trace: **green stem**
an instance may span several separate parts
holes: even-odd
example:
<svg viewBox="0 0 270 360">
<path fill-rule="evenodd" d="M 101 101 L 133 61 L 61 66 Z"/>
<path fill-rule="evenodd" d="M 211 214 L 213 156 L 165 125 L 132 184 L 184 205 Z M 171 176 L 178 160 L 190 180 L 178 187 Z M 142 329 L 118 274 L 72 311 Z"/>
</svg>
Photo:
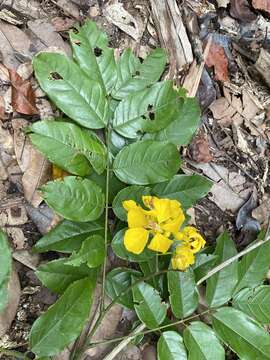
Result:
<svg viewBox="0 0 270 360">
<path fill-rule="evenodd" d="M 184 319 L 178 320 L 169 324 L 157 327 L 156 328 L 138 332 L 136 332 L 135 333 L 136 329 L 133 334 L 131 334 L 121 337 L 114 338 L 96 342 L 88 345 L 88 349 L 89 348 L 95 347 L 99 345 L 103 345 L 112 343 L 127 339 L 131 339 L 141 335 L 145 335 L 150 333 L 155 332 L 181 324 L 185 324 L 184 323 L 194 319 L 212 311 L 214 309 L 208 309 L 203 312 L 189 317 Z"/>
<path fill-rule="evenodd" d="M 9 356 L 19 359 L 24 359 L 25 357 L 26 356 L 22 353 L 17 351 L 7 349 L 0 347 L 0 354 L 3 355 Z"/>
<path fill-rule="evenodd" d="M 106 184 L 105 205 L 105 218 L 104 239 L 104 245 L 105 257 L 103 265 L 102 276 L 101 300 L 100 305 L 100 313 L 104 312 L 105 308 L 105 281 L 106 275 L 107 255 L 108 233 L 108 227 L 109 205 L 109 193 L 110 171 L 110 156 L 109 147 L 110 131 L 110 127 L 108 124 L 107 139 L 107 156 L 106 177 Z"/>
</svg>

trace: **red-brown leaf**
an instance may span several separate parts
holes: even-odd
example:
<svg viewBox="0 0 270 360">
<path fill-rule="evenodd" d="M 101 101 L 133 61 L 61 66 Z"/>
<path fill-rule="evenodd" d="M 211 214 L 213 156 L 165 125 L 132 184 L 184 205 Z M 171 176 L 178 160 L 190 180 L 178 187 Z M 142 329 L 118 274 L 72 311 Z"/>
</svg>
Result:
<svg viewBox="0 0 270 360">
<path fill-rule="evenodd" d="M 230 15 L 235 18 L 243 22 L 249 22 L 253 21 L 257 18 L 256 14 L 252 12 L 249 4 L 248 0 L 231 0 L 231 2 Z M 266 2 L 268 1 L 269 3 L 269 0 L 266 0 Z"/>
<path fill-rule="evenodd" d="M 206 61 L 207 66 L 212 67 L 210 66 L 214 66 L 215 75 L 215 79 L 218 80 L 223 81 L 227 81 L 228 79 L 228 60 L 225 54 L 224 48 L 218 44 L 212 42 Z"/>
<path fill-rule="evenodd" d="M 252 4 L 255 9 L 266 11 L 266 12 L 270 13 L 270 1 L 268 0 L 252 0 Z"/>
<path fill-rule="evenodd" d="M 19 74 L 15 70 L 9 69 L 10 79 L 12 87 L 12 104 L 14 111 L 24 114 L 28 115 L 32 115 L 39 114 L 35 104 L 35 95 L 33 89 L 29 80 L 23 80 Z"/>
<path fill-rule="evenodd" d="M 199 163 L 207 163 L 214 159 L 213 158 L 212 154 L 210 152 L 208 139 L 206 134 L 202 131 L 200 131 L 194 138 L 188 149 L 188 153 L 190 158 L 196 162 Z"/>
</svg>

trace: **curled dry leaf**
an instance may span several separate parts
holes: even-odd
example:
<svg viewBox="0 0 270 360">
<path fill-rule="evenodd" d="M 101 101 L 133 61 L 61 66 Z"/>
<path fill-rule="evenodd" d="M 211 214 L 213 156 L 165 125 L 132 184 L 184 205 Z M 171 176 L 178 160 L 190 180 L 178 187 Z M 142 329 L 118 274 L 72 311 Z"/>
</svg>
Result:
<svg viewBox="0 0 270 360">
<path fill-rule="evenodd" d="M 37 207 L 43 200 L 38 190 L 37 189 L 46 182 L 50 178 L 51 172 L 51 165 L 36 149 L 31 146 L 28 166 L 22 178 L 22 182 L 24 191 L 25 198 L 34 206 Z"/>
<path fill-rule="evenodd" d="M 266 12 L 270 13 L 270 1 L 268 0 L 252 0 L 252 4 L 255 9 L 266 11 Z"/>
<path fill-rule="evenodd" d="M 23 80 L 17 72 L 13 70 L 9 70 L 11 84 L 12 86 L 12 104 L 14 111 L 24 114 L 28 115 L 32 115 L 39 114 L 35 104 L 35 97 L 33 89 L 31 83 L 27 80 Z"/>
<path fill-rule="evenodd" d="M 212 42 L 210 48 L 206 61 L 206 66 L 210 67 L 214 66 L 215 78 L 217 80 L 223 81 L 227 81 L 228 79 L 228 60 L 225 53 L 224 48 L 220 45 L 214 42 Z"/>
<path fill-rule="evenodd" d="M 249 1 L 247 0 L 231 0 L 230 14 L 232 17 L 237 19 L 243 22 L 249 22 L 254 21 L 257 17 L 255 13 L 253 13 L 250 7 Z"/>
<path fill-rule="evenodd" d="M 19 279 L 16 271 L 13 269 L 8 285 L 7 289 L 8 293 L 8 303 L 5 309 L 0 315 L 0 337 L 1 337 L 7 332 L 10 327 L 12 322 L 15 317 L 17 309 L 19 304 L 20 294 L 21 291 Z"/>
<path fill-rule="evenodd" d="M 191 159 L 198 163 L 206 163 L 210 162 L 213 158 L 213 157 L 210 152 L 208 140 L 207 136 L 204 132 L 200 131 L 195 137 L 189 147 L 188 152 L 189 150 L 189 155 Z"/>
</svg>

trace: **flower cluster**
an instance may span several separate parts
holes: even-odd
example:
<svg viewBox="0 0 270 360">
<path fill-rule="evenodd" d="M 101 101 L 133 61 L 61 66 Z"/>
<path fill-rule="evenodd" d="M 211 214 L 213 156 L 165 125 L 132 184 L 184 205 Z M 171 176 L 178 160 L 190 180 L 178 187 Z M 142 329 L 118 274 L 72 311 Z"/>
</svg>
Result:
<svg viewBox="0 0 270 360">
<path fill-rule="evenodd" d="M 205 241 L 195 227 L 187 226 L 180 230 L 185 220 L 185 216 L 180 203 L 176 200 L 164 199 L 160 199 L 154 196 L 143 196 L 142 201 L 146 209 L 145 209 L 132 200 L 123 201 L 123 206 L 127 212 L 127 220 L 129 229 L 125 233 L 124 240 L 124 244 L 127 250 L 138 255 L 144 250 L 146 246 L 151 250 L 165 254 L 172 246 L 174 250 L 174 254 L 172 258 L 172 267 L 175 269 L 184 270 L 195 262 L 195 254 L 205 245 Z"/>
</svg>

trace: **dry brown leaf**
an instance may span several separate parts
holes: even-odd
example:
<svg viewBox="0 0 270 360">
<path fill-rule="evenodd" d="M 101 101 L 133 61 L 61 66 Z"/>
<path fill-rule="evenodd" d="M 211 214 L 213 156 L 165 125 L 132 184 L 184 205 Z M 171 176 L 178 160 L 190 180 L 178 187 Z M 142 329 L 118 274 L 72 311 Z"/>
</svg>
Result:
<svg viewBox="0 0 270 360">
<path fill-rule="evenodd" d="M 27 250 L 17 250 L 12 253 L 13 260 L 14 259 L 24 265 L 33 270 L 37 270 L 36 269 L 39 263 L 40 257 L 40 255 L 38 254 L 34 254 L 32 253 Z"/>
<path fill-rule="evenodd" d="M 227 81 L 228 79 L 228 60 L 225 53 L 224 48 L 218 44 L 214 42 L 212 42 L 210 48 L 207 59 L 206 60 L 206 64 L 209 68 L 210 67 L 214 66 L 215 75 L 215 79 L 218 80 L 223 81 Z"/>
<path fill-rule="evenodd" d="M 237 19 L 243 22 L 249 22 L 253 21 L 257 18 L 256 14 L 252 12 L 248 0 L 231 0 L 230 14 L 232 17 Z"/>
<path fill-rule="evenodd" d="M 17 119 L 12 119 L 12 124 L 14 137 L 13 137 L 15 153 L 18 164 L 22 172 L 26 172 L 29 162 L 31 147 L 29 141 L 25 135 L 24 129 L 28 126 L 29 126 L 29 122 L 22 118 L 15 118 Z"/>
<path fill-rule="evenodd" d="M 145 29 L 147 19 L 146 17 L 144 21 L 138 17 L 137 19 L 124 9 L 124 5 L 116 0 L 115 0 L 107 5 L 104 10 L 104 14 L 108 20 L 108 21 L 112 23 L 123 31 L 137 41 L 141 38 Z"/>
<path fill-rule="evenodd" d="M 263 197 L 261 204 L 255 209 L 252 212 L 252 217 L 254 217 L 262 226 L 267 225 L 269 219 L 270 209 L 270 198 L 269 194 L 265 194 Z"/>
<path fill-rule="evenodd" d="M 188 149 L 189 155 L 193 161 L 194 160 L 197 163 L 206 163 L 210 162 L 213 158 L 212 154 L 210 152 L 208 140 L 207 135 L 201 131 L 194 138 Z"/>
<path fill-rule="evenodd" d="M 24 191 L 25 198 L 34 206 L 37 207 L 43 200 L 38 190 L 37 189 L 42 185 L 50 178 L 51 172 L 51 165 L 35 148 L 31 146 L 29 161 L 27 170 L 25 172 L 22 178 L 22 182 Z"/>
<path fill-rule="evenodd" d="M 212 163 L 202 164 L 192 163 L 193 166 L 203 171 L 204 175 L 211 179 L 214 183 L 211 189 L 211 193 L 208 198 L 215 203 L 220 209 L 224 211 L 228 210 L 234 212 L 236 211 L 243 205 L 250 193 L 250 189 L 245 187 L 246 182 L 246 178 L 237 172 L 232 172 L 223 166 Z"/>
<path fill-rule="evenodd" d="M 265 81 L 268 86 L 270 87 L 270 55 L 268 51 L 267 51 L 263 48 L 261 48 L 260 52 L 259 57 L 256 62 L 254 66 L 257 71 L 258 71 Z"/>
<path fill-rule="evenodd" d="M 222 7 L 226 8 L 227 6 L 230 2 L 230 0 L 217 0 L 218 7 Z"/>
<path fill-rule="evenodd" d="M 255 9 L 266 11 L 266 12 L 270 13 L 270 1 L 268 0 L 252 0 L 252 4 Z"/>
<path fill-rule="evenodd" d="M 14 111 L 24 114 L 28 115 L 32 115 L 39 114 L 35 104 L 35 95 L 31 83 L 27 80 L 23 80 L 17 72 L 13 70 L 9 70 L 11 85 L 12 83 L 12 104 Z"/>
<path fill-rule="evenodd" d="M 10 279 L 8 283 L 8 304 L 3 312 L 1 312 L 0 317 L 0 337 L 2 337 L 7 331 L 10 327 L 12 322 L 15 317 L 16 313 L 19 303 L 20 295 L 21 291 L 19 279 L 16 271 L 13 269 Z"/>
<path fill-rule="evenodd" d="M 76 20 L 68 18 L 54 17 L 51 21 L 52 24 L 54 28 L 57 32 L 67 31 L 74 26 Z"/>
</svg>

